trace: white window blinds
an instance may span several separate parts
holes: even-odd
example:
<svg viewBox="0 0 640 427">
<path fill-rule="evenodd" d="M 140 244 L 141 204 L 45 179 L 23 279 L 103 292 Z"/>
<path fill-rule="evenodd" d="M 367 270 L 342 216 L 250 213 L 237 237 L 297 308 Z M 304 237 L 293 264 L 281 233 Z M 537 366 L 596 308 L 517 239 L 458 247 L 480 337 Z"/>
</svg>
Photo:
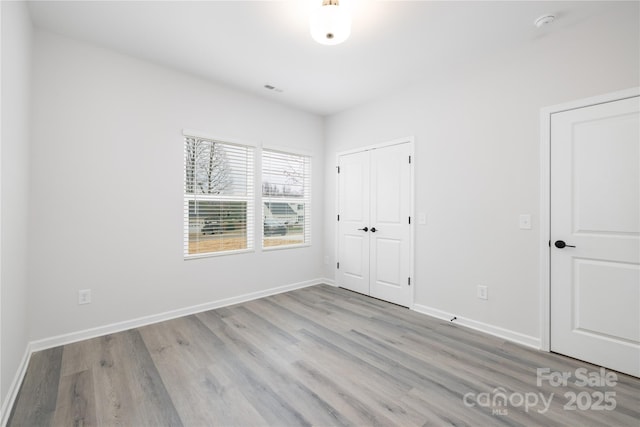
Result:
<svg viewBox="0 0 640 427">
<path fill-rule="evenodd" d="M 190 136 L 185 136 L 184 169 L 185 173 L 184 186 L 184 257 L 208 254 L 241 251 L 253 249 L 254 243 L 254 147 L 244 146 Z"/>
<path fill-rule="evenodd" d="M 262 182 L 263 248 L 284 247 L 294 245 L 310 244 L 311 216 L 311 166 L 310 157 L 301 155 L 272 150 L 264 149 L 262 153 Z"/>
</svg>

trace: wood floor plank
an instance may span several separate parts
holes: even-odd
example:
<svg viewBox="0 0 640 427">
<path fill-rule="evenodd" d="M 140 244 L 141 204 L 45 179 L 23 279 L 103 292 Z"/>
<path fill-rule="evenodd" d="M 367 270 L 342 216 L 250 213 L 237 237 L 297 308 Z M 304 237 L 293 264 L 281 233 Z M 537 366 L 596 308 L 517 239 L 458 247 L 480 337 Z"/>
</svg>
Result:
<svg viewBox="0 0 640 427">
<path fill-rule="evenodd" d="M 251 425 L 266 425 L 267 423 L 244 397 L 239 389 L 226 374 L 224 369 L 209 369 L 210 366 L 219 366 L 218 359 L 226 355 L 222 344 L 210 341 L 210 332 L 198 325 L 198 321 L 193 315 L 162 323 L 143 327 L 140 331 L 154 361 L 184 425 L 240 425 L 244 423 Z"/>
<path fill-rule="evenodd" d="M 349 340 L 309 319 L 301 316 L 281 306 L 280 311 L 289 312 L 298 324 L 303 324 L 306 328 L 316 331 L 317 335 L 305 329 L 300 332 L 305 338 L 305 344 L 310 342 L 316 344 L 309 353 L 322 355 L 326 364 L 316 365 L 321 371 L 328 366 L 341 366 L 344 370 L 325 371 L 327 375 L 333 375 L 346 389 L 359 389 L 363 392 L 359 396 L 367 401 L 372 407 L 383 408 L 387 416 L 391 418 L 396 425 L 421 425 L 423 422 L 417 422 L 416 414 L 404 408 L 393 403 L 394 398 L 402 395 L 410 390 L 412 385 L 399 381 L 397 377 L 388 373 L 385 369 L 390 366 L 374 366 L 375 361 L 380 355 L 369 352 L 351 353 L 353 349 Z M 299 311 L 304 312 L 308 310 L 308 304 L 306 308 L 296 307 Z"/>
<path fill-rule="evenodd" d="M 233 381 L 241 385 L 244 396 L 270 425 L 278 424 L 291 425 L 311 425 L 310 421 L 306 419 L 293 403 L 279 395 L 268 381 L 264 380 L 255 370 L 260 368 L 252 363 L 246 363 L 245 358 L 240 358 L 238 352 L 254 351 L 249 344 L 233 331 L 232 325 L 218 329 L 215 332 L 211 331 L 212 335 L 210 339 L 223 343 L 229 354 L 221 361 Z M 197 317 L 206 327 L 213 316 L 209 312 L 198 314 Z"/>
<path fill-rule="evenodd" d="M 167 392 L 138 330 L 131 330 L 99 338 L 96 343 L 98 347 L 98 357 L 93 360 L 94 384 L 98 404 L 96 410 L 99 425 L 120 425 L 124 424 L 146 426 L 182 426 L 181 421 Z"/>
<path fill-rule="evenodd" d="M 599 372 L 599 367 L 559 355 L 538 351 L 394 305 L 342 289 L 319 285 L 68 345 L 34 354 L 10 417 L 9 426 L 269 426 L 575 426 L 639 426 L 640 412 L 640 379 L 617 373 L 617 385 L 582 386 L 570 380 L 566 385 L 537 384 L 537 368 L 546 368 L 551 372 Z M 604 392 L 613 393 L 616 406 L 606 410 L 566 409 L 567 396 L 582 394 L 583 401 Z M 521 399 L 533 399 L 535 395 L 549 399 L 549 406 L 524 407 Z M 499 395 L 515 400 L 502 402 Z"/>
<path fill-rule="evenodd" d="M 312 362 L 309 360 L 301 360 L 292 364 L 292 372 L 299 377 L 301 381 L 308 385 L 320 396 L 330 404 L 344 414 L 347 419 L 351 420 L 352 425 L 387 426 L 395 424 L 387 416 L 382 409 L 376 406 L 372 406 L 367 403 L 368 398 L 353 393 L 353 388 L 349 386 L 344 386 L 335 381 L 339 378 L 335 373 L 335 370 L 330 370 L 329 374 L 324 374 L 311 364 L 318 365 L 318 362 Z"/>
<path fill-rule="evenodd" d="M 52 425 L 59 426 L 89 427 L 97 425 L 95 409 L 96 404 L 95 397 L 92 372 L 87 370 L 61 377 L 59 383 L 57 404 L 53 418 Z"/>
<path fill-rule="evenodd" d="M 254 373 L 265 383 L 282 399 L 289 402 L 296 402 L 296 410 L 312 425 L 324 425 L 345 426 L 350 424 L 344 416 L 312 390 L 291 374 L 292 370 L 287 360 L 292 358 L 286 355 L 287 351 L 286 346 L 275 352 L 267 346 L 263 336 L 249 334 L 247 328 L 248 324 L 238 324 L 239 316 L 235 316 L 234 328 L 230 328 L 222 339 L 230 338 L 228 344 L 234 355 L 247 366 L 251 367 Z M 270 351 L 262 352 L 262 346 Z"/>
<path fill-rule="evenodd" d="M 357 425 L 393 425 L 398 423 L 387 417 L 388 410 L 375 402 L 382 390 L 394 389 L 394 377 L 387 376 L 388 384 L 382 381 L 376 382 L 376 378 L 380 379 L 380 375 L 386 375 L 384 371 L 372 372 L 361 369 L 367 363 L 355 358 L 341 359 L 337 357 L 332 358 L 330 350 L 317 345 L 313 342 L 306 340 L 290 350 L 298 352 L 300 361 L 292 365 L 295 372 L 306 378 L 310 378 L 319 385 L 321 391 L 323 386 L 333 388 L 333 393 L 323 394 L 325 398 L 338 406 L 336 400 L 349 406 L 350 418 L 358 420 L 353 423 Z M 286 328 L 293 333 L 303 334 L 304 330 L 299 329 L 304 325 L 293 315 L 277 308 L 277 305 L 263 304 L 251 304 L 249 308 L 254 311 L 258 311 L 281 327 Z M 354 396 L 350 391 L 362 387 L 365 382 L 374 385 L 363 395 Z M 314 391 L 319 391 L 315 386 Z"/>
<path fill-rule="evenodd" d="M 320 357 L 304 359 L 305 364 L 299 363 L 302 367 L 313 369 L 325 378 L 331 378 L 336 387 L 342 390 L 341 396 L 346 397 L 353 402 L 360 402 L 371 411 L 375 419 L 381 420 L 386 419 L 390 420 L 390 425 L 416 426 L 422 424 L 420 415 L 398 404 L 398 398 L 406 394 L 405 387 L 391 376 L 381 379 L 376 373 L 380 371 L 366 362 L 362 361 L 360 369 L 353 369 L 353 363 L 346 364 L 342 358 L 334 354 L 335 349 L 318 350 L 325 346 L 321 345 L 314 350 Z M 334 362 L 340 360 L 339 364 Z"/>
<path fill-rule="evenodd" d="M 80 342 L 72 343 L 64 346 L 64 350 L 62 356 L 61 371 L 60 375 L 63 377 L 69 376 L 81 372 L 91 370 L 91 358 L 87 357 L 91 340 L 86 340 Z"/>
<path fill-rule="evenodd" d="M 32 355 L 25 377 L 8 423 L 9 426 L 22 426 L 29 427 L 50 425 L 55 413 L 58 394 L 58 385 L 60 377 L 60 369 L 62 358 L 63 347 L 58 347 L 39 352 Z"/>
</svg>

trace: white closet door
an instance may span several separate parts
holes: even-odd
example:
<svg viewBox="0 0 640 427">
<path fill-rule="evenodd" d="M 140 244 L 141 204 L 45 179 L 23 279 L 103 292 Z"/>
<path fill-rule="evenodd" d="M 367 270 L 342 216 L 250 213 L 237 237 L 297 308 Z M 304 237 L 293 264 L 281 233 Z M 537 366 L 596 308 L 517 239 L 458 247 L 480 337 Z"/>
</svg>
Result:
<svg viewBox="0 0 640 427">
<path fill-rule="evenodd" d="M 411 167 L 410 158 L 412 148 L 410 143 L 402 143 L 339 156 L 339 194 L 338 257 L 337 284 L 345 288 L 408 307 L 412 304 L 411 263 L 411 229 L 410 220 L 412 201 Z"/>
<path fill-rule="evenodd" d="M 411 286 L 409 282 L 411 254 L 411 227 L 410 223 L 411 195 L 411 166 L 409 158 L 412 150 L 408 143 L 371 150 L 371 196 L 370 257 L 371 261 L 370 296 L 405 306 L 411 306 Z"/>
<path fill-rule="evenodd" d="M 370 242 L 368 229 L 370 224 L 370 173 L 369 152 L 365 151 L 341 156 L 339 164 L 340 169 L 339 178 L 339 220 L 338 225 L 339 231 L 337 280 L 339 285 L 347 289 L 369 295 L 369 254 Z"/>
<path fill-rule="evenodd" d="M 581 108 L 553 114 L 551 121 L 551 350 L 636 376 L 640 375 L 640 105 L 638 97 Z"/>
</svg>

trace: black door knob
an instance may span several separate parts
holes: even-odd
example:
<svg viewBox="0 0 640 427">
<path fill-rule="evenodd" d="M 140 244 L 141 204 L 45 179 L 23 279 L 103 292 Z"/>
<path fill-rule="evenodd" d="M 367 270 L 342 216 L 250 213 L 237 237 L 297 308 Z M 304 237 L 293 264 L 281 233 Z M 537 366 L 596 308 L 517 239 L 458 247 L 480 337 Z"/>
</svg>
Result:
<svg viewBox="0 0 640 427">
<path fill-rule="evenodd" d="M 575 246 L 571 245 L 567 245 L 563 240 L 559 240 L 554 243 L 555 247 L 562 249 L 563 248 L 568 247 L 575 248 Z"/>
<path fill-rule="evenodd" d="M 367 226 L 363 227 L 365 228 L 357 229 L 359 230 L 367 232 L 369 230 Z"/>
<path fill-rule="evenodd" d="M 375 233 L 377 231 L 375 227 L 372 227 L 371 230 L 372 233 Z"/>
</svg>

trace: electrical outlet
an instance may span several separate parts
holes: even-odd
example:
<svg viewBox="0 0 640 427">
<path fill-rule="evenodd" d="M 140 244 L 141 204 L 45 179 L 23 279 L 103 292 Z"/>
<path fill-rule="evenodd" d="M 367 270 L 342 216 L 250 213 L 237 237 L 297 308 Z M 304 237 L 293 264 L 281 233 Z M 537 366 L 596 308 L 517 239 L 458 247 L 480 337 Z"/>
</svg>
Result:
<svg viewBox="0 0 640 427">
<path fill-rule="evenodd" d="M 82 290 L 78 290 L 78 303 L 79 305 L 92 303 L 91 302 L 91 289 L 86 289 Z"/>
<path fill-rule="evenodd" d="M 487 286 L 479 285 L 477 288 L 477 297 L 480 299 L 488 300 L 488 288 Z"/>
</svg>

